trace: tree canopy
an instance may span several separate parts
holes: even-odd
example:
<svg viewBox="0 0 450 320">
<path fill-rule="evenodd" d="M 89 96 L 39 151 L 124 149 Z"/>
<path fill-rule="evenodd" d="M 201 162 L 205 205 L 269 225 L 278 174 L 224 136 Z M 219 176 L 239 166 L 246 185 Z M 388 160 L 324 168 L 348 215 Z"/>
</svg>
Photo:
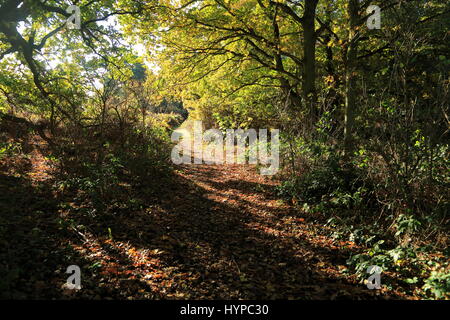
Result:
<svg viewBox="0 0 450 320">
<path fill-rule="evenodd" d="M 0 209 L 6 213 L 0 216 L 0 257 L 0 297 L 75 297 L 153 298 L 234 299 L 377 297 L 375 291 L 360 291 L 370 269 L 389 273 L 382 290 L 386 297 L 447 299 L 450 286 L 448 259 L 449 166 L 450 2 L 435 0 L 0 0 Z M 240 152 L 238 139 L 242 138 L 243 160 L 249 160 L 255 150 L 266 153 L 279 147 L 280 169 L 272 176 L 262 177 L 254 173 L 265 164 L 204 163 L 193 152 L 193 165 L 174 163 L 174 138 L 180 129 L 192 130 L 207 129 L 221 138 L 228 132 L 238 132 L 230 144 L 200 138 L 200 154 L 207 150 Z M 63 266 L 72 258 L 89 272 L 86 293 L 75 293 L 55 284 Z M 26 251 L 28 245 L 46 248 L 53 258 L 42 258 L 42 252 Z M 251 139 L 263 137 L 267 131 L 280 133 L 253 146 Z M 27 275 L 35 267 L 42 271 L 40 279 Z M 313 292 L 304 289 L 322 286 Z"/>
</svg>

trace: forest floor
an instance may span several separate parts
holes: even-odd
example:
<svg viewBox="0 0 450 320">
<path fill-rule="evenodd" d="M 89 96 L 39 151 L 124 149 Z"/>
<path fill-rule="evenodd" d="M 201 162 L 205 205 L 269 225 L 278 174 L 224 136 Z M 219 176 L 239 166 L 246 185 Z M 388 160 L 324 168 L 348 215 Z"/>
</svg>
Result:
<svg viewBox="0 0 450 320">
<path fill-rule="evenodd" d="M 177 167 L 173 175 L 164 179 L 155 179 L 144 184 L 122 181 L 123 190 L 119 199 L 122 204 L 109 209 L 101 214 L 82 214 L 86 208 L 73 193 L 59 193 L 55 187 L 56 175 L 49 159 L 42 155 L 43 142 L 31 141 L 31 150 L 26 157 L 13 159 L 14 164 L 2 159 L 2 170 L 0 174 L 0 266 L 2 277 L 0 283 L 2 298 L 61 299 L 335 299 L 371 299 L 408 298 L 386 289 L 370 290 L 347 270 L 346 260 L 359 249 L 354 243 L 334 240 L 319 233 L 323 226 L 314 222 L 314 217 L 304 213 L 293 205 L 277 199 L 274 192 L 277 181 L 259 175 L 254 168 L 243 165 L 186 165 Z M 68 265 L 78 265 L 81 269 L 81 290 L 67 290 L 64 285 L 68 276 L 65 272 Z"/>
</svg>

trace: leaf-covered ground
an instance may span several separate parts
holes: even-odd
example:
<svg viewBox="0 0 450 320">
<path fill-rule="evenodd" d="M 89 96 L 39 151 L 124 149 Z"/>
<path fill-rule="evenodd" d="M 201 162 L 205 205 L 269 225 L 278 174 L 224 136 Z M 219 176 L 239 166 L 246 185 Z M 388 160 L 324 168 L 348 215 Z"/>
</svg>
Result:
<svg viewBox="0 0 450 320">
<path fill-rule="evenodd" d="M 88 205 L 72 192 L 61 193 L 55 186 L 57 173 L 50 160 L 42 156 L 42 142 L 30 142 L 31 151 L 25 156 L 2 160 L 2 171 L 0 175 L 0 270 L 3 277 L 0 281 L 2 298 L 61 299 L 83 298 L 92 299 L 350 299 L 406 298 L 393 292 L 369 290 L 347 271 L 346 259 L 359 248 L 353 243 L 333 240 L 319 234 L 322 225 L 316 225 L 312 217 L 277 199 L 273 192 L 277 182 L 259 175 L 254 168 L 242 165 L 188 165 L 176 168 L 174 174 L 163 179 L 158 178 L 137 182 L 132 179 L 118 183 L 121 189 L 115 206 L 108 208 L 101 214 L 89 213 Z M 80 266 L 82 273 L 82 290 L 76 291 L 65 289 L 66 267 L 73 264 Z"/>
</svg>

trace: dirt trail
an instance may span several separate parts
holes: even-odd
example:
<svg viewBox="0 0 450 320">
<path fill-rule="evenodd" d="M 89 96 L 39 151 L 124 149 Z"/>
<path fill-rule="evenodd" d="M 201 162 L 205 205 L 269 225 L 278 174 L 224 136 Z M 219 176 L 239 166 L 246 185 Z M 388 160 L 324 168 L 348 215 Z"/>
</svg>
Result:
<svg viewBox="0 0 450 320">
<path fill-rule="evenodd" d="M 177 172 L 181 180 L 170 196 L 173 218 L 168 224 L 171 236 L 178 242 L 190 245 L 179 253 L 183 267 L 192 272 L 200 272 L 202 279 L 197 288 L 192 288 L 196 298 L 204 297 L 221 298 L 281 298 L 300 299 L 369 298 L 374 295 L 361 284 L 342 275 L 342 271 L 346 269 L 345 262 L 351 251 L 352 243 L 336 243 L 332 240 L 314 233 L 311 223 L 300 211 L 281 201 L 275 197 L 274 188 L 277 183 L 256 173 L 255 169 L 242 165 L 187 165 Z"/>
<path fill-rule="evenodd" d="M 130 202 L 122 207 L 110 208 L 100 215 L 87 218 L 82 213 L 84 208 L 69 198 L 57 201 L 51 187 L 52 179 L 43 157 L 34 155 L 26 173 L 20 176 L 2 173 L 0 181 L 3 202 L 2 231 L 1 243 L 5 241 L 7 250 L 0 253 L 3 263 L 1 268 L 6 280 L 0 283 L 7 298 L 164 299 L 338 299 L 342 298 L 363 299 L 382 297 L 382 293 L 369 290 L 353 278 L 344 275 L 346 260 L 354 248 L 354 244 L 334 241 L 316 233 L 311 217 L 275 197 L 274 189 L 276 182 L 257 174 L 254 168 L 242 165 L 187 165 L 176 168 L 175 173 L 166 180 L 155 179 L 125 188 L 120 196 Z M 71 264 L 80 265 L 82 272 L 82 290 L 75 292 L 65 290 L 63 285 L 67 276 L 64 271 Z M 68 206 L 73 206 L 69 215 L 66 211 Z"/>
</svg>

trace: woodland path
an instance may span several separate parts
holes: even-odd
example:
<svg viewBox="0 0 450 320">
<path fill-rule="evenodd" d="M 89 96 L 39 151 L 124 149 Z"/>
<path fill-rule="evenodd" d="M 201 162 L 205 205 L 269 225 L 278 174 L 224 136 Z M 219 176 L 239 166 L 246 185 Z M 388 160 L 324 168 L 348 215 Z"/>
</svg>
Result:
<svg viewBox="0 0 450 320">
<path fill-rule="evenodd" d="M 11 297 L 19 298 L 158 299 L 362 299 L 384 298 L 384 293 L 369 290 L 354 278 L 346 275 L 346 260 L 357 248 L 353 243 L 336 241 L 319 234 L 322 225 L 315 223 L 315 217 L 303 213 L 293 205 L 279 200 L 273 192 L 277 182 L 256 173 L 255 169 L 242 165 L 188 165 L 177 167 L 173 175 L 163 180 L 156 179 L 134 186 L 125 185 L 120 202 L 128 201 L 126 206 L 112 208 L 98 216 L 80 218 L 83 207 L 72 194 L 64 195 L 65 206 L 56 200 L 57 196 L 51 186 L 52 180 L 47 160 L 35 154 L 26 167 L 26 173 L 11 175 L 2 173 L 0 182 L 3 212 L 1 241 L 7 243 L 4 251 L 0 252 L 1 260 L 11 262 L 1 265 L 2 271 L 12 278 L 2 284 Z M 64 289 L 65 269 L 72 264 L 79 265 L 82 271 L 82 290 L 76 292 Z"/>
</svg>

